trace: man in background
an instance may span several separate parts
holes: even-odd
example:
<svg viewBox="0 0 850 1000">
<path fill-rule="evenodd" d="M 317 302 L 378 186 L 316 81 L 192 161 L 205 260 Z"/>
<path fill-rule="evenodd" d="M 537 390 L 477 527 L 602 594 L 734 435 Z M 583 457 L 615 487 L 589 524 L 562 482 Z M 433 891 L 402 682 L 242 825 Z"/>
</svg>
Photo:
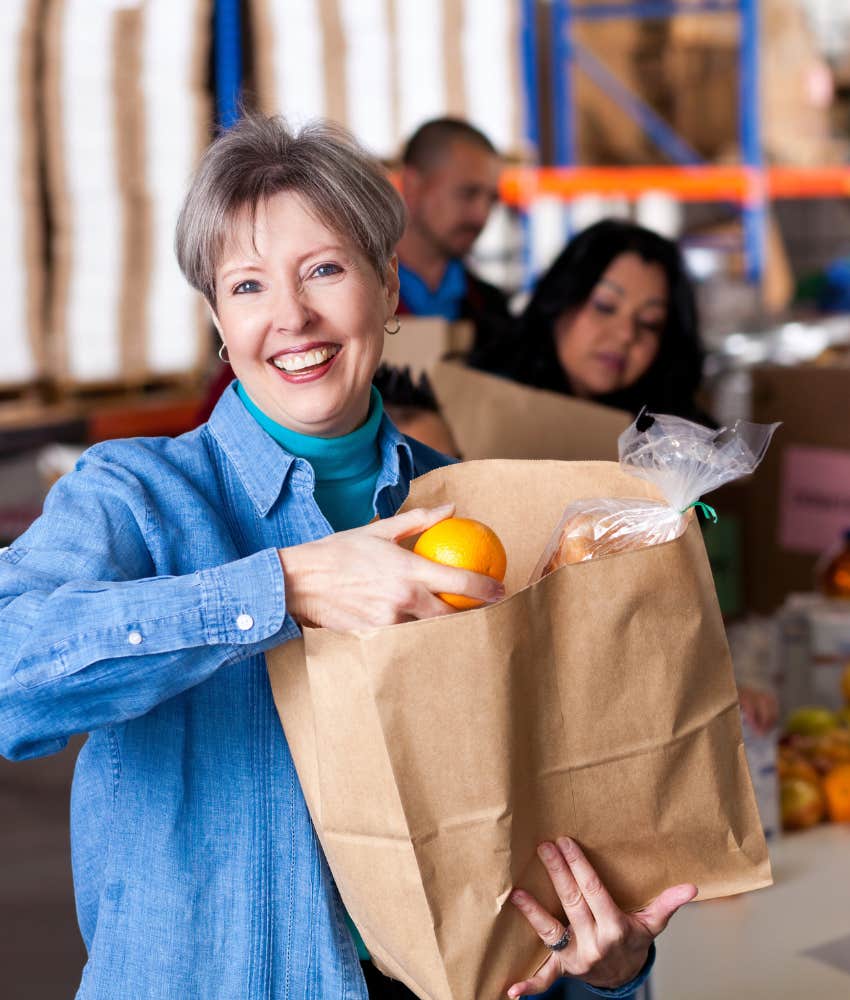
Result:
<svg viewBox="0 0 850 1000">
<path fill-rule="evenodd" d="M 446 117 L 426 122 L 411 136 L 402 153 L 401 191 L 408 210 L 408 225 L 398 246 L 400 289 L 399 312 L 422 316 L 440 316 L 448 320 L 469 319 L 474 325 L 476 350 L 502 335 L 512 324 L 505 294 L 473 273 L 463 260 L 484 227 L 498 196 L 498 181 L 501 165 L 499 154 L 487 136 L 462 119 Z"/>
</svg>

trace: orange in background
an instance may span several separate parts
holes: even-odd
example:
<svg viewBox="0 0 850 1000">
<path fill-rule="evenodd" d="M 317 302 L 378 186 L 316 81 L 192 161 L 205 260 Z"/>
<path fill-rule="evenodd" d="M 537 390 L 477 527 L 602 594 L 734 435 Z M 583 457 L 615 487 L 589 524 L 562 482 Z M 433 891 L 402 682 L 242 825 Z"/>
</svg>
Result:
<svg viewBox="0 0 850 1000">
<path fill-rule="evenodd" d="M 503 545 L 494 531 L 482 522 L 469 518 L 453 517 L 442 521 L 423 532 L 414 546 L 415 553 L 438 563 L 468 570 L 489 576 L 501 582 L 505 577 L 507 559 Z M 453 594 L 438 594 L 442 600 L 460 611 L 480 606 L 484 602 Z"/>
<path fill-rule="evenodd" d="M 850 763 L 837 765 L 822 778 L 822 785 L 830 818 L 834 822 L 850 822 Z"/>
</svg>

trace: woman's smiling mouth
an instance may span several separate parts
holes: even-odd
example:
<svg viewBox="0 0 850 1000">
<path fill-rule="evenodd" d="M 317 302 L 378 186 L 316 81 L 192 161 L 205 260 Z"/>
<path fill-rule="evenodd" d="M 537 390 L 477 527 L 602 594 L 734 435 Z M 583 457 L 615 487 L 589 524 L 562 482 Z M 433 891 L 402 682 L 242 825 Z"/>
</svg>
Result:
<svg viewBox="0 0 850 1000">
<path fill-rule="evenodd" d="M 285 374 L 300 376 L 318 374 L 322 373 L 329 368 L 331 363 L 341 349 L 340 345 L 334 344 L 317 344 L 310 345 L 280 354 L 270 359 L 273 366 Z"/>
</svg>

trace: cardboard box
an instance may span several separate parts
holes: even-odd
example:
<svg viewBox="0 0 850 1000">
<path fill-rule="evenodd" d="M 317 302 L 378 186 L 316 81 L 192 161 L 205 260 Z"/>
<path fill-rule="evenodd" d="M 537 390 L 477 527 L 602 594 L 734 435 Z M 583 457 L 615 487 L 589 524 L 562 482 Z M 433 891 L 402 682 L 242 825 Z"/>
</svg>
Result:
<svg viewBox="0 0 850 1000">
<path fill-rule="evenodd" d="M 745 539 L 745 588 L 748 608 L 760 612 L 771 612 L 781 604 L 788 593 L 813 590 L 815 565 L 819 555 L 839 538 L 842 531 L 850 526 L 850 367 L 842 365 L 805 365 L 788 367 L 760 366 L 753 370 L 753 420 L 760 422 L 783 421 L 760 468 L 749 484 Z"/>
<path fill-rule="evenodd" d="M 384 337 L 383 363 L 400 368 L 409 368 L 414 379 L 424 372 L 429 372 L 444 358 L 463 356 L 471 349 L 474 339 L 474 329 L 471 322 L 464 320 L 451 322 L 439 317 L 420 317 L 405 315 L 400 318 L 402 326 L 398 334 Z"/>
<path fill-rule="evenodd" d="M 442 413 L 451 430 L 461 455 L 465 460 L 499 458 L 618 461 L 617 439 L 634 418 L 627 412 L 576 399 L 557 393 L 536 389 L 466 367 L 455 362 L 441 362 L 433 367 L 429 376 Z"/>
<path fill-rule="evenodd" d="M 760 0 L 761 19 L 760 70 L 760 107 L 762 142 L 767 158 L 773 162 L 806 166 L 841 162 L 844 156 L 843 145 L 831 133 L 829 106 L 831 101 L 829 68 L 821 56 L 800 0 Z M 736 158 L 739 141 L 738 98 L 740 58 L 740 18 L 733 12 L 721 14 L 714 13 L 683 15 L 671 20 L 669 44 L 665 53 L 666 71 L 673 104 L 671 119 L 675 129 L 703 156 L 711 160 Z"/>
</svg>

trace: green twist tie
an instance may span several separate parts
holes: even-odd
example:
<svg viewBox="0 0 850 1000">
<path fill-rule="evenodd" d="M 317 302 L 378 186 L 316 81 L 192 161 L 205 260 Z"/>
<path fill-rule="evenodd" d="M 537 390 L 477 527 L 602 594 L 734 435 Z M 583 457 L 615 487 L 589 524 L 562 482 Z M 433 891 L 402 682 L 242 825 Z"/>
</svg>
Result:
<svg viewBox="0 0 850 1000">
<path fill-rule="evenodd" d="M 700 500 L 697 500 L 679 512 L 683 514 L 692 507 L 701 510 L 706 520 L 710 519 L 715 525 L 718 521 L 718 516 L 714 508 Z"/>
</svg>

